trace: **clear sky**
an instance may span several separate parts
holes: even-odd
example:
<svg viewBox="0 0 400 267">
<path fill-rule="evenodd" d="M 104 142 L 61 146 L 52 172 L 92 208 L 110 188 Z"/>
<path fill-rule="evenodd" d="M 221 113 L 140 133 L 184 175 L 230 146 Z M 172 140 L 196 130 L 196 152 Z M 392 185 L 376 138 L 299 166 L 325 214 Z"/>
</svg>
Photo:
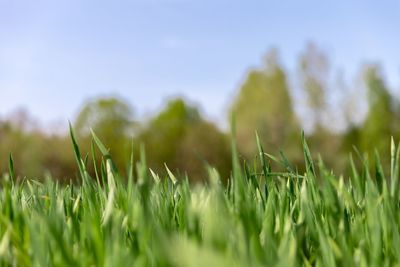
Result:
<svg viewBox="0 0 400 267">
<path fill-rule="evenodd" d="M 129 100 L 139 115 L 157 110 L 166 98 L 182 94 L 192 101 L 200 104 L 208 117 L 216 119 L 224 118 L 224 111 L 235 93 L 249 68 L 259 65 L 265 52 L 271 47 L 279 48 L 282 60 L 287 69 L 295 71 L 296 61 L 307 41 L 312 40 L 330 54 L 335 68 L 343 68 L 350 78 L 355 75 L 361 63 L 372 60 L 381 62 L 394 92 L 400 92 L 400 1 L 392 0 L 335 1 L 241 0 L 65 0 L 0 0 L 0 117 L 18 107 L 25 107 L 35 116 L 46 122 L 73 119 L 83 100 L 100 95 L 119 95 Z"/>
</svg>

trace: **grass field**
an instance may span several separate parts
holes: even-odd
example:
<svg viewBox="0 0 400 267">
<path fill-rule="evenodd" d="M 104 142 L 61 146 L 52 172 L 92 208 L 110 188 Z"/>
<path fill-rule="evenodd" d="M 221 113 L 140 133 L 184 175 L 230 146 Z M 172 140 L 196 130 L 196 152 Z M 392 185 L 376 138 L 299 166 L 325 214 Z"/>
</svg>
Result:
<svg viewBox="0 0 400 267">
<path fill-rule="evenodd" d="M 137 162 L 132 159 L 129 177 L 120 177 L 105 146 L 94 135 L 93 152 L 100 151 L 104 157 L 103 162 L 96 165 L 96 177 L 90 177 L 72 133 L 72 138 L 81 180 L 80 185 L 73 184 L 63 185 L 49 178 L 43 183 L 28 179 L 15 179 L 11 157 L 9 173 L 2 178 L 0 192 L 0 266 L 284 266 L 399 266 L 400 261 L 399 162 L 399 151 L 392 142 L 392 159 L 391 172 L 384 175 L 377 155 L 372 172 L 366 160 L 359 159 L 363 168 L 356 169 L 350 157 L 349 164 L 352 168 L 352 175 L 348 177 L 336 176 L 323 165 L 322 160 L 313 161 L 307 146 L 303 141 L 306 172 L 299 175 L 284 157 L 275 158 L 266 154 L 259 145 L 260 153 L 255 161 L 248 164 L 239 162 L 238 155 L 233 144 L 233 165 L 232 176 L 227 185 L 223 184 L 216 170 L 208 166 L 209 182 L 205 185 L 189 185 L 187 177 L 176 177 L 168 169 L 168 177 L 160 177 L 146 167 L 144 152 Z M 276 172 L 270 168 L 269 161 L 277 161 L 287 171 Z"/>
</svg>

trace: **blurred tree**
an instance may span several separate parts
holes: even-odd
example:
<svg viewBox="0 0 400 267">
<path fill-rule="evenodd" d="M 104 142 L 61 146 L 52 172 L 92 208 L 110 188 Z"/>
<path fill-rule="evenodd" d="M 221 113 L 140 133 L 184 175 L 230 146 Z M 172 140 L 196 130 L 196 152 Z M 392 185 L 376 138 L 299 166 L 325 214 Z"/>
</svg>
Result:
<svg viewBox="0 0 400 267">
<path fill-rule="evenodd" d="M 375 148 L 386 154 L 389 151 L 390 141 L 389 137 L 395 133 L 395 111 L 391 96 L 382 76 L 379 66 L 375 65 L 367 65 L 364 69 L 362 73 L 365 87 L 367 91 L 369 110 L 361 131 L 361 147 L 363 151 L 371 151 Z"/>
<path fill-rule="evenodd" d="M 151 120 L 139 136 L 139 140 L 145 144 L 147 154 L 149 155 L 148 160 L 150 167 L 155 170 L 164 173 L 165 171 L 164 162 L 172 169 L 177 169 L 190 173 L 190 179 L 198 181 L 205 178 L 204 165 L 206 162 L 218 168 L 225 176 L 230 166 L 230 156 L 228 142 L 226 138 L 216 127 L 202 119 L 197 109 L 188 105 L 181 99 L 176 99 L 169 102 L 164 110 Z"/>
<path fill-rule="evenodd" d="M 208 164 L 216 168 L 225 182 L 228 179 L 231 171 L 231 158 L 230 143 L 227 135 L 221 133 L 215 125 L 206 121 L 202 120 L 197 123 L 188 127 L 177 149 L 177 153 L 174 165 L 179 166 L 179 169 L 187 171 L 190 176 L 194 176 L 191 179 L 195 181 L 204 181 L 206 177 L 205 164 Z"/>
<path fill-rule="evenodd" d="M 89 101 L 83 105 L 75 122 L 75 129 L 79 137 L 86 143 L 85 147 L 89 149 L 89 143 L 91 139 L 90 130 L 91 128 L 110 150 L 116 163 L 120 168 L 125 167 L 128 162 L 130 149 L 130 139 L 133 137 L 134 131 L 133 112 L 128 103 L 121 99 L 112 97 L 113 98 L 100 98 Z"/>
<path fill-rule="evenodd" d="M 306 47 L 305 51 L 301 54 L 299 64 L 300 80 L 302 89 L 303 89 L 306 95 L 308 108 L 312 111 L 307 115 L 313 118 L 313 128 L 323 128 L 323 118 L 327 108 L 326 93 L 329 76 L 329 62 L 327 56 L 312 43 L 309 43 Z"/>
<path fill-rule="evenodd" d="M 54 179 L 68 181 L 75 178 L 76 168 L 76 164 L 72 153 L 71 144 L 68 136 L 48 135 L 37 129 L 26 130 L 23 126 L 27 126 L 30 122 L 24 119 L 14 122 L 0 122 L 0 174 L 7 171 L 8 167 L 8 157 L 11 152 L 13 156 L 16 174 L 21 177 L 27 176 L 38 180 L 42 180 L 47 172 L 51 174 Z"/>
<path fill-rule="evenodd" d="M 309 145 L 314 155 L 321 154 L 325 164 L 329 167 L 342 171 L 343 164 L 346 160 L 341 160 L 341 150 L 343 142 L 341 134 L 337 132 L 340 125 L 341 116 L 347 116 L 346 111 L 341 110 L 339 115 L 338 109 L 339 105 L 335 106 L 332 96 L 339 94 L 341 87 L 345 87 L 343 79 L 339 74 L 336 86 L 332 87 L 337 90 L 329 90 L 330 68 L 329 59 L 327 55 L 313 43 L 311 42 L 306 45 L 305 50 L 301 53 L 298 64 L 301 93 L 306 97 L 306 108 L 308 111 L 306 115 L 308 126 L 311 126 L 311 131 L 307 132 Z M 331 100 L 331 103 L 327 100 Z"/>
<path fill-rule="evenodd" d="M 42 147 L 49 147 L 52 149 L 46 149 L 41 151 L 42 163 L 42 171 L 48 171 L 54 179 L 68 182 L 70 180 L 74 180 L 78 177 L 77 172 L 76 164 L 70 139 L 69 135 L 47 135 L 42 137 Z"/>
<path fill-rule="evenodd" d="M 257 131 L 263 143 L 265 150 L 270 153 L 276 154 L 278 150 L 282 148 L 286 154 L 292 157 L 296 156 L 296 151 L 298 147 L 294 141 L 299 139 L 301 131 L 298 121 L 295 115 L 285 72 L 279 61 L 277 50 L 273 49 L 267 53 L 263 68 L 250 71 L 238 94 L 234 100 L 230 111 L 235 114 L 237 138 L 239 149 L 247 158 L 254 157 L 257 150 L 255 138 L 255 131 Z"/>
<path fill-rule="evenodd" d="M 187 127 L 200 121 L 200 116 L 197 110 L 191 107 L 186 106 L 183 100 L 179 99 L 169 102 L 164 110 L 149 122 L 149 124 L 141 134 L 139 139 L 145 144 L 147 153 L 151 155 L 149 160 L 153 168 L 160 170 L 164 170 L 164 163 L 173 163 L 173 161 L 176 157 L 177 147 L 184 135 Z"/>
<path fill-rule="evenodd" d="M 38 153 L 43 148 L 41 145 L 42 137 L 41 133 L 37 130 L 32 129 L 28 131 L 23 127 L 31 124 L 31 118 L 24 112 L 17 111 L 12 113 L 7 120 L 0 123 L 0 168 L 1 172 L 8 170 L 8 158 L 10 153 L 12 153 L 15 164 L 15 170 L 17 175 L 24 175 L 28 174 L 35 178 L 43 175 L 44 171 L 42 168 L 42 154 Z"/>
<path fill-rule="evenodd" d="M 394 136 L 398 143 L 399 141 L 400 143 L 400 99 L 400 95 L 398 95 L 398 97 L 393 99 L 394 105 Z"/>
</svg>

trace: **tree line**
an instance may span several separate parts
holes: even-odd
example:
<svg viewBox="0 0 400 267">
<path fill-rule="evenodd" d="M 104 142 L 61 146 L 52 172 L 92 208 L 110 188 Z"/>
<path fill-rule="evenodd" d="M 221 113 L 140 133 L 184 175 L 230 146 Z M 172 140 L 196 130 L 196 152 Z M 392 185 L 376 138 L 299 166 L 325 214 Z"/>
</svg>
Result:
<svg viewBox="0 0 400 267">
<path fill-rule="evenodd" d="M 304 49 L 298 59 L 296 73 L 289 73 L 282 64 L 277 49 L 268 50 L 261 66 L 251 69 L 247 74 L 231 104 L 227 117 L 235 119 L 237 145 L 243 160 L 253 161 L 257 155 L 256 131 L 265 150 L 270 154 L 280 156 L 282 152 L 299 171 L 304 170 L 300 135 L 303 128 L 312 151 L 316 157 L 321 155 L 328 167 L 346 174 L 350 153 L 373 161 L 379 153 L 383 165 L 388 168 L 390 160 L 390 136 L 399 141 L 400 133 L 400 103 L 386 83 L 382 69 L 379 64 L 371 63 L 362 65 L 353 85 L 349 85 L 343 74 L 335 74 L 326 53 L 311 42 Z M 225 178 L 229 177 L 231 168 L 230 132 L 205 119 L 196 107 L 179 98 L 168 101 L 160 112 L 145 121 L 136 117 L 130 104 L 121 98 L 110 97 L 92 99 L 83 105 L 77 117 L 72 123 L 82 148 L 88 156 L 92 154 L 90 128 L 94 131 L 109 148 L 119 168 L 124 172 L 133 152 L 135 161 L 144 153 L 151 169 L 164 174 L 166 165 L 183 176 L 187 174 L 192 181 L 202 181 L 205 176 L 205 165 L 215 166 Z M 8 153 L 12 152 L 17 173 L 40 179 L 48 175 L 64 181 L 76 178 L 76 167 L 68 134 L 47 134 L 43 129 L 29 126 L 29 116 L 20 114 L 0 121 L 0 171 L 6 171 L 8 163 Z"/>
</svg>

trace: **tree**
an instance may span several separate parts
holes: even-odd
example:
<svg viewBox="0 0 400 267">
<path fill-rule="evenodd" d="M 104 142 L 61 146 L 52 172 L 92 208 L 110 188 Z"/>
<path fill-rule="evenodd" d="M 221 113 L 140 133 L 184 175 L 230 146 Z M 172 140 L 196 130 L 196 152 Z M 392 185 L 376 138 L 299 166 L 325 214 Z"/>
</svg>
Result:
<svg viewBox="0 0 400 267">
<path fill-rule="evenodd" d="M 149 124 L 140 135 L 139 139 L 145 144 L 146 148 L 147 154 L 151 155 L 150 161 L 153 168 L 160 170 L 164 170 L 164 163 L 168 163 L 172 164 L 174 159 L 176 158 L 176 153 L 178 144 L 183 137 L 186 129 L 190 125 L 196 123 L 200 120 L 200 116 L 197 110 L 187 106 L 182 99 L 177 99 L 169 102 L 164 110 L 160 112 L 157 116 L 150 120 Z"/>
<path fill-rule="evenodd" d="M 299 64 L 300 79 L 301 87 L 306 95 L 307 105 L 311 112 L 307 115 L 313 117 L 313 128 L 323 128 L 323 116 L 327 108 L 327 103 L 326 98 L 329 75 L 329 62 L 327 56 L 312 43 L 309 43 L 306 47 L 305 51 L 301 54 Z"/>
<path fill-rule="evenodd" d="M 202 119 L 199 112 L 196 108 L 189 106 L 181 99 L 176 99 L 170 101 L 162 111 L 149 122 L 147 126 L 139 135 L 139 140 L 145 144 L 146 152 L 149 156 L 148 161 L 151 168 L 161 173 L 165 171 L 164 162 L 171 169 L 177 169 L 181 171 L 191 173 L 190 178 L 196 181 L 205 179 L 205 161 L 218 168 L 225 176 L 230 166 L 230 155 L 226 136 L 219 132 L 217 128 L 210 123 Z"/>
<path fill-rule="evenodd" d="M 129 146 L 130 140 L 133 136 L 134 130 L 133 111 L 129 104 L 122 99 L 113 97 L 109 98 L 100 98 L 89 101 L 83 105 L 75 122 L 75 129 L 82 140 L 86 143 L 87 149 L 91 138 L 90 133 L 90 129 L 94 129 L 93 130 L 110 150 L 118 166 L 121 167 L 125 166 L 128 162 L 130 145 Z"/>
<path fill-rule="evenodd" d="M 337 84 L 333 86 L 330 83 L 331 76 L 329 59 L 325 52 L 317 47 L 314 43 L 308 43 L 304 51 L 301 53 L 298 64 L 300 86 L 302 95 L 305 96 L 306 110 L 305 116 L 307 124 L 307 129 L 308 143 L 312 151 L 316 154 L 321 154 L 324 159 L 324 163 L 329 167 L 343 169 L 343 160 L 338 156 L 342 152 L 341 149 L 344 146 L 342 136 L 338 131 L 338 126 L 340 126 L 340 121 L 344 116 L 348 116 L 344 110 L 343 103 L 339 104 L 336 98 L 343 92 L 345 85 L 343 78 L 339 73 Z"/>
<path fill-rule="evenodd" d="M 42 177 L 44 173 L 43 162 L 43 155 L 42 151 L 44 146 L 43 142 L 44 136 L 39 130 L 29 127 L 34 125 L 33 120 L 26 111 L 17 110 L 8 117 L 6 121 L 0 121 L 0 174 L 4 171 L 8 169 L 9 154 L 12 154 L 15 164 L 15 171 L 17 175 L 25 175 L 29 174 L 33 177 Z"/>
<path fill-rule="evenodd" d="M 255 139 L 255 132 L 256 130 L 264 144 L 264 148 L 269 152 L 276 153 L 278 149 L 283 148 L 287 154 L 293 154 L 294 152 L 288 150 L 295 147 L 292 140 L 297 140 L 300 135 L 300 129 L 298 121 L 295 115 L 285 72 L 279 61 L 277 51 L 273 49 L 267 53 L 266 59 L 264 65 L 261 69 L 254 69 L 249 72 L 245 81 L 241 87 L 238 94 L 234 100 L 230 111 L 235 114 L 237 138 L 239 149 L 247 158 L 253 157 L 257 151 Z"/>
<path fill-rule="evenodd" d="M 362 76 L 364 81 L 364 85 L 367 91 L 369 109 L 361 131 L 361 147 L 363 151 L 370 151 L 375 148 L 386 153 L 389 149 L 390 136 L 395 133 L 395 110 L 392 101 L 392 99 L 381 73 L 379 66 L 375 65 L 367 65 L 362 72 Z"/>
<path fill-rule="evenodd" d="M 215 125 L 206 121 L 202 120 L 188 127 L 177 148 L 176 160 L 175 165 L 180 167 L 179 169 L 187 171 L 192 176 L 191 179 L 195 181 L 204 181 L 207 176 L 205 166 L 206 164 L 210 165 L 218 170 L 223 180 L 226 181 L 229 177 L 231 169 L 231 158 L 230 143 L 227 135 L 221 133 Z"/>
</svg>

